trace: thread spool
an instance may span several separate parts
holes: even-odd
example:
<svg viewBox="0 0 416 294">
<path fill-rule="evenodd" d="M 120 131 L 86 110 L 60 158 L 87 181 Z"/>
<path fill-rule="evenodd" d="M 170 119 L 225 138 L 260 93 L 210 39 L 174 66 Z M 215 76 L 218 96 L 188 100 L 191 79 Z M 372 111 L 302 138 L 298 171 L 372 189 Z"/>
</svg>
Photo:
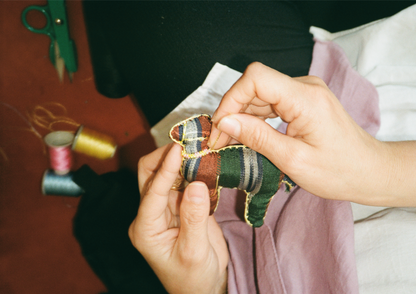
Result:
<svg viewBox="0 0 416 294">
<path fill-rule="evenodd" d="M 73 174 L 74 173 L 70 172 L 64 175 L 60 175 L 56 173 L 52 170 L 46 170 L 43 176 L 42 181 L 42 191 L 43 195 L 69 196 L 75 197 L 81 195 L 86 192 L 73 181 Z"/>
<path fill-rule="evenodd" d="M 72 164 L 72 155 L 71 146 L 74 140 L 74 136 L 72 133 L 65 131 L 56 131 L 52 132 L 45 136 L 44 140 L 48 147 L 49 151 L 51 168 L 59 175 L 63 175 L 69 172 L 71 168 Z"/>
<path fill-rule="evenodd" d="M 85 127 L 86 126 L 81 125 L 76 134 L 72 147 L 74 151 L 81 153 L 100 159 L 108 159 L 113 157 L 116 151 L 117 147 L 115 140 L 111 137 L 107 135 Z"/>
</svg>

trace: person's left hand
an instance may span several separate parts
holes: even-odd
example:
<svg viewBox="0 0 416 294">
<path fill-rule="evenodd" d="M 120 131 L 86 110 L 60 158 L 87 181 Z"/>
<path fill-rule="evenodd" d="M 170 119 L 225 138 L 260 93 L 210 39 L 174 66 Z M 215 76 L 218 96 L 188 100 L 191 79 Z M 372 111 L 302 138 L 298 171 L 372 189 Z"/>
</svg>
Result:
<svg viewBox="0 0 416 294">
<path fill-rule="evenodd" d="M 227 282 L 227 267 L 229 255 L 226 243 L 221 230 L 214 217 L 209 215 L 209 195 L 207 186 L 201 182 L 194 182 L 188 185 L 183 194 L 170 189 L 179 175 L 181 163 L 181 147 L 175 143 L 161 148 L 142 158 L 139 163 L 139 186 L 141 197 L 141 201 L 138 214 L 129 229 L 129 235 L 132 243 L 145 258 L 169 293 L 225 293 Z"/>
</svg>

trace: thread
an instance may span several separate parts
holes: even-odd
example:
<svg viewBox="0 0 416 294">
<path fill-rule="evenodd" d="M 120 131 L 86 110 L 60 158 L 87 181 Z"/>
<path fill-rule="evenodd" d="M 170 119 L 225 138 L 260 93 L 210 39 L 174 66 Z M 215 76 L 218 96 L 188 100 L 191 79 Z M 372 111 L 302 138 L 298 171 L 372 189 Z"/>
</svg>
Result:
<svg viewBox="0 0 416 294">
<path fill-rule="evenodd" d="M 112 158 L 116 152 L 117 146 L 113 138 L 105 134 L 89 129 L 82 125 L 81 125 L 76 134 L 72 147 L 74 151 L 81 153 L 100 159 L 105 159 Z"/>
<path fill-rule="evenodd" d="M 71 196 L 74 197 L 82 195 L 85 191 L 73 181 L 73 174 L 74 173 L 70 172 L 64 175 L 60 175 L 56 174 L 53 170 L 46 170 L 43 176 L 42 183 L 42 191 L 43 195 L 67 196 Z"/>
<path fill-rule="evenodd" d="M 65 124 L 69 128 L 74 131 L 81 125 L 76 121 L 66 116 L 67 110 L 62 104 L 54 102 L 50 102 L 42 105 L 36 105 L 33 110 L 27 113 L 28 118 L 36 125 L 40 127 L 51 131 L 55 131 L 54 126 L 56 124 Z M 65 115 L 57 115 L 46 107 L 51 107 L 60 108 Z"/>
<path fill-rule="evenodd" d="M 212 151 L 211 149 L 204 149 L 197 152 L 190 154 L 192 153 L 186 153 L 184 148 L 182 152 L 182 156 L 185 158 L 189 159 L 193 159 L 200 158 L 209 154 L 213 152 Z"/>
<path fill-rule="evenodd" d="M 43 153 L 46 154 L 46 149 L 40 133 L 35 129 L 30 121 L 24 117 L 24 115 L 19 112 L 16 108 L 4 102 L 0 101 L 0 105 L 1 104 L 15 112 L 28 126 L 29 128 L 18 127 L 14 127 L 14 129 L 32 132 L 37 138 L 41 141 L 43 149 Z M 6 161 L 8 160 L 5 152 L 2 148 L 3 151 L 1 152 Z M 1 129 L 3 127 L 1 126 L 0 126 Z"/>
<path fill-rule="evenodd" d="M 51 168 L 59 175 L 63 175 L 69 172 L 71 168 L 72 164 L 72 153 L 71 146 L 74 140 L 74 136 L 72 133 L 64 131 L 56 131 L 52 132 L 45 136 L 44 140 L 49 150 Z"/>
<path fill-rule="evenodd" d="M 209 148 L 212 150 L 216 150 L 214 149 L 215 147 L 215 146 L 217 143 L 222 133 L 222 132 L 221 130 L 217 137 L 212 147 Z"/>
</svg>

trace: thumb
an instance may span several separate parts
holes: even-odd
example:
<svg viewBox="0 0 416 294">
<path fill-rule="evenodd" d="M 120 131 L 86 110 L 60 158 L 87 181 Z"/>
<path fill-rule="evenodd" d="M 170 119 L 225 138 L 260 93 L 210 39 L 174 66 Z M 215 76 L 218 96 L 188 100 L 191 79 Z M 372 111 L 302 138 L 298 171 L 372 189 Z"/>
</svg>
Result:
<svg viewBox="0 0 416 294">
<path fill-rule="evenodd" d="M 179 243 L 187 248 L 181 248 L 186 252 L 194 252 L 201 248 L 204 243 L 208 244 L 208 220 L 210 207 L 209 192 L 205 183 L 201 182 L 192 182 L 186 187 L 180 208 L 180 230 L 178 238 Z"/>
<path fill-rule="evenodd" d="M 263 120 L 252 115 L 246 114 L 232 114 L 222 118 L 219 122 L 217 128 L 221 131 L 240 142 L 246 146 L 258 152 L 266 157 L 270 160 L 277 166 L 283 166 L 285 162 L 290 156 L 293 145 L 297 144 L 296 140 L 293 138 L 283 134 L 273 128 Z"/>
</svg>

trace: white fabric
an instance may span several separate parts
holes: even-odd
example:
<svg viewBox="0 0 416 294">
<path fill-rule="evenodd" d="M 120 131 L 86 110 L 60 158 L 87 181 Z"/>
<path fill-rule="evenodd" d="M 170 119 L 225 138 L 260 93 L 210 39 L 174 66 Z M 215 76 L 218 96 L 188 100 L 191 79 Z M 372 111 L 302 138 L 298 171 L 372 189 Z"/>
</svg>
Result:
<svg viewBox="0 0 416 294">
<path fill-rule="evenodd" d="M 168 134 L 172 126 L 180 121 L 192 116 L 203 113 L 212 115 L 217 108 L 223 96 L 235 82 L 239 79 L 242 74 L 241 73 L 219 63 L 216 63 L 211 70 L 201 86 L 191 94 L 163 119 L 150 130 L 158 148 L 172 142 L 169 137 Z M 282 122 L 280 118 L 265 120 L 276 129 L 280 124 Z"/>
<path fill-rule="evenodd" d="M 387 294 L 398 293 L 403 294 L 407 293 L 412 294 L 416 293 L 416 208 L 389 208 L 375 214 L 366 219 L 356 222 L 354 226 L 355 238 L 355 251 L 360 293 L 363 294 Z"/>
<path fill-rule="evenodd" d="M 385 141 L 416 140 L 416 4 L 393 16 L 353 29 L 332 34 L 322 29 L 314 27 L 310 29 L 315 38 L 325 41 L 333 41 L 341 46 L 344 50 L 354 69 L 374 84 L 379 94 L 381 118 L 381 126 L 376 138 Z"/>
<path fill-rule="evenodd" d="M 151 129 L 151 133 L 155 140 L 157 146 L 160 147 L 172 142 L 168 135 L 171 127 L 180 121 L 192 116 L 203 113 L 212 115 L 218 106 L 224 93 L 230 88 L 241 75 L 241 73 L 218 63 L 216 63 L 209 73 L 202 85 L 192 93 L 164 118 Z"/>
<path fill-rule="evenodd" d="M 332 34 L 320 28 L 311 27 L 310 31 L 316 39 L 326 41 L 331 40 L 341 46 L 345 52 L 353 67 L 363 76 L 375 85 L 379 95 L 381 118 L 381 126 L 376 138 L 386 141 L 416 140 L 416 4 L 393 16 L 353 29 Z M 356 263 L 361 294 L 404 293 L 416 293 L 416 209 L 373 207 L 352 203 L 354 219 Z"/>
</svg>

